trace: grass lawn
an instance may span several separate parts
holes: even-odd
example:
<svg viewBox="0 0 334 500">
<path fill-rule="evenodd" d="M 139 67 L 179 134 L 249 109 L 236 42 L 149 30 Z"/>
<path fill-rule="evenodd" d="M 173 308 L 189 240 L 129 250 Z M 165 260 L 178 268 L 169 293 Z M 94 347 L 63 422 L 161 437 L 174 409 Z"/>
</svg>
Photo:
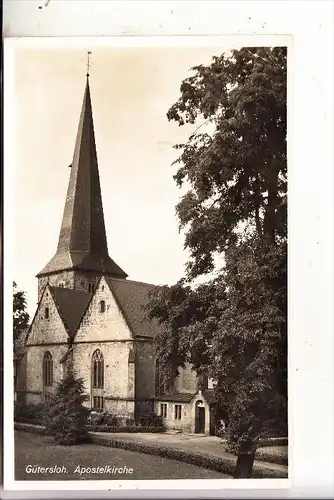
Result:
<svg viewBox="0 0 334 500">
<path fill-rule="evenodd" d="M 53 438 L 49 437 L 20 431 L 15 431 L 15 480 L 85 480 L 89 479 L 102 480 L 112 479 L 121 480 L 132 479 L 136 480 L 145 479 L 209 479 L 230 478 L 230 476 L 214 471 L 161 457 L 148 455 L 121 449 L 117 449 L 88 444 L 69 446 L 60 446 L 54 443 Z M 94 473 L 87 471 L 82 474 L 74 471 L 78 466 L 82 469 L 105 467 L 116 468 L 126 468 L 123 473 L 119 470 L 113 472 L 109 471 Z M 64 471 L 60 473 L 54 473 L 50 471 L 31 473 L 26 472 L 27 466 L 44 468 L 57 466 Z M 129 469 L 133 469 L 132 474 Z"/>
</svg>

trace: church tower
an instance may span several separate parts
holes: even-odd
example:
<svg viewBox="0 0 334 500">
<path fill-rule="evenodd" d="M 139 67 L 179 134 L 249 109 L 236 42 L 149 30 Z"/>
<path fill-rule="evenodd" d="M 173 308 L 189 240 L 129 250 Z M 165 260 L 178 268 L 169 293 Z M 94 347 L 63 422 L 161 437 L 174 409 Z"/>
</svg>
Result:
<svg viewBox="0 0 334 500">
<path fill-rule="evenodd" d="M 38 300 L 47 282 L 52 286 L 75 289 L 92 293 L 100 276 L 108 276 L 125 279 L 127 275 L 109 256 L 108 251 L 101 194 L 94 129 L 88 73 L 79 124 L 66 199 L 56 253 L 48 263 L 38 274 Z"/>
</svg>

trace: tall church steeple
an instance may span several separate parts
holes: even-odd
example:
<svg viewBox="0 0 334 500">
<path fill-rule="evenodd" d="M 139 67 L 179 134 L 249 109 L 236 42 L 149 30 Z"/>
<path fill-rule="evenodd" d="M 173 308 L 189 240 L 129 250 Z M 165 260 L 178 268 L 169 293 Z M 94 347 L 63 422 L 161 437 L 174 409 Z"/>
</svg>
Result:
<svg viewBox="0 0 334 500">
<path fill-rule="evenodd" d="M 77 135 L 72 165 L 60 232 L 56 254 L 37 276 L 40 278 L 70 271 L 77 271 L 81 273 L 92 273 L 97 276 L 106 275 L 122 278 L 126 278 L 127 274 L 110 258 L 108 252 L 99 175 L 95 139 L 91 99 L 88 73 Z M 69 287 L 76 288 L 74 281 L 70 280 Z"/>
</svg>

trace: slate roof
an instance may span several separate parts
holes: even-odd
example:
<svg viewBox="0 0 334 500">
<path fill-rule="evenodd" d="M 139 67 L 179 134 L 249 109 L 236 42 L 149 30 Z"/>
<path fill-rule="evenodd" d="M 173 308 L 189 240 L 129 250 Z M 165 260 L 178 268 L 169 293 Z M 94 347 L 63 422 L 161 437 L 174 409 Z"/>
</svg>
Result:
<svg viewBox="0 0 334 500">
<path fill-rule="evenodd" d="M 175 393 L 161 396 L 157 396 L 153 399 L 160 401 L 166 401 L 181 402 L 190 403 L 191 401 L 194 397 L 200 391 L 195 391 L 197 392 L 189 393 Z M 204 399 L 209 404 L 213 403 L 215 400 L 213 394 L 213 389 L 206 389 L 208 390 L 203 390 L 201 391 Z"/>
<path fill-rule="evenodd" d="M 66 269 L 77 269 L 85 271 L 93 271 L 101 274 L 106 274 L 126 279 L 127 275 L 109 256 L 108 252 L 101 192 L 97 156 L 89 82 L 87 77 L 86 85 L 75 146 L 63 216 L 58 243 L 57 252 L 37 276 L 47 275 Z"/>
<path fill-rule="evenodd" d="M 85 292 L 73 289 L 69 289 L 60 287 L 50 287 L 49 288 L 59 313 L 69 334 L 70 337 L 73 337 L 79 325 L 81 319 L 91 299 L 92 295 Z"/>
<path fill-rule="evenodd" d="M 157 396 L 153 399 L 160 401 L 166 401 L 181 402 L 185 402 L 189 403 L 192 400 L 196 393 L 176 393 L 172 394 L 159 396 Z"/>
<path fill-rule="evenodd" d="M 107 283 L 128 325 L 134 336 L 150 337 L 152 338 L 162 327 L 157 320 L 153 319 L 151 320 L 147 318 L 147 312 L 145 308 L 150 299 L 150 293 L 159 288 L 155 285 L 129 280 L 105 277 Z"/>
</svg>

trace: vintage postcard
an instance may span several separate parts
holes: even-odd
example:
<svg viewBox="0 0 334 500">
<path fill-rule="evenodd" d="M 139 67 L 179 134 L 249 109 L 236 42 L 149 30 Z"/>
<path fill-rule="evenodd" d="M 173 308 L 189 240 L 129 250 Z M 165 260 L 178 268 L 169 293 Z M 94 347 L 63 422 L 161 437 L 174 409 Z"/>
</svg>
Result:
<svg viewBox="0 0 334 500">
<path fill-rule="evenodd" d="M 205 480 L 230 488 L 232 478 L 283 486 L 288 477 L 287 330 L 287 122 L 289 37 L 248 38 L 248 44 L 237 37 L 216 38 L 211 41 L 124 39 L 107 44 L 95 41 L 21 41 L 10 47 L 13 90 L 12 137 L 13 168 L 6 178 L 11 190 L 11 274 L 13 309 L 13 348 L 8 350 L 8 362 L 12 357 L 12 421 L 13 481 L 19 484 L 71 484 L 81 480 L 98 487 L 108 481 L 135 484 L 142 481 Z"/>
<path fill-rule="evenodd" d="M 4 429 L 4 498 L 88 497 L 139 498 L 230 498 L 333 497 L 333 122 L 332 62 L 333 4 L 329 2 L 156 1 L 4 0 L 4 36 L 4 66 L 4 266 Z"/>
</svg>

